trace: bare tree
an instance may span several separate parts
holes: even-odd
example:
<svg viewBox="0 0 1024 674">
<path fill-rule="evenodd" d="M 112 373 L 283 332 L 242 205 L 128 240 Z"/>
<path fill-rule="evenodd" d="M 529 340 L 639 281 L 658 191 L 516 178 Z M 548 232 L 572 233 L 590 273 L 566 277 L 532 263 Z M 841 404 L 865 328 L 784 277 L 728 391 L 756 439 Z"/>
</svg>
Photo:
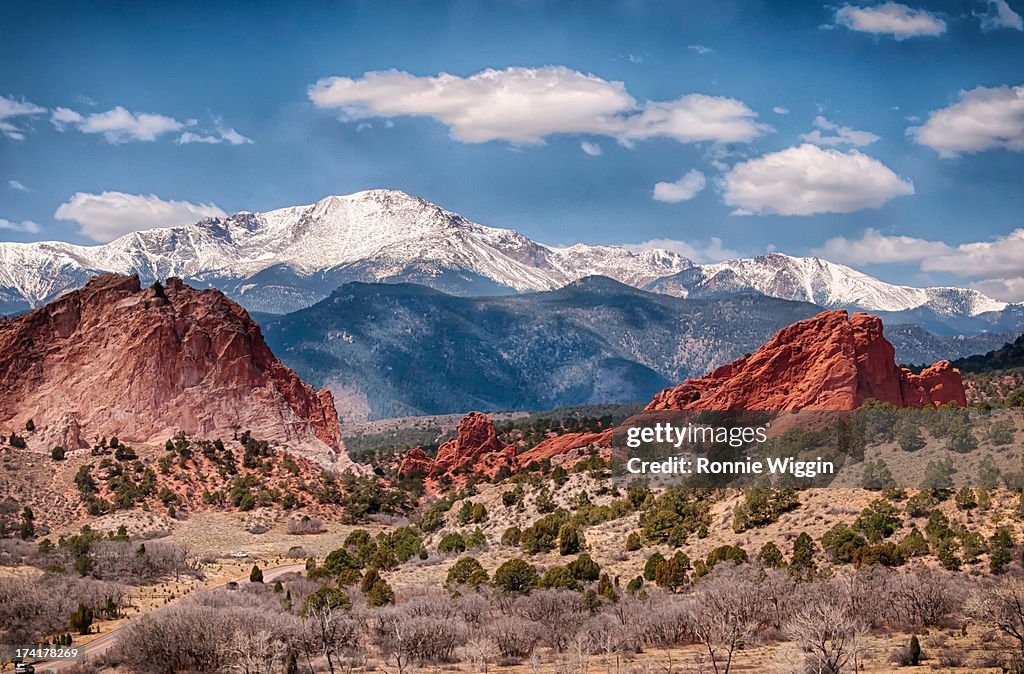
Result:
<svg viewBox="0 0 1024 674">
<path fill-rule="evenodd" d="M 567 590 L 549 590 L 535 590 L 528 595 L 519 598 L 515 605 L 515 612 L 543 626 L 542 639 L 548 646 L 559 651 L 566 651 L 585 619 L 583 601 L 580 593 Z"/>
<path fill-rule="evenodd" d="M 963 587 L 953 574 L 928 567 L 920 566 L 907 572 L 896 574 L 893 578 L 889 595 L 889 603 L 896 619 L 908 626 L 938 626 L 964 604 L 965 594 Z"/>
<path fill-rule="evenodd" d="M 1009 578 L 989 588 L 980 588 L 971 596 L 965 608 L 966 615 L 982 624 L 991 626 L 1013 641 L 1014 647 L 1011 657 L 1011 670 L 1018 673 L 1024 671 L 1024 578 Z"/>
<path fill-rule="evenodd" d="M 768 612 L 756 581 L 735 567 L 713 572 L 711 576 L 701 581 L 695 589 L 694 594 L 688 605 L 690 628 L 697 641 L 705 648 L 713 670 L 717 674 L 729 674 L 735 651 L 749 642 L 768 621 Z"/>
<path fill-rule="evenodd" d="M 489 638 L 493 640 L 503 658 L 510 661 L 521 661 L 532 656 L 535 646 L 540 638 L 541 630 L 540 626 L 533 622 L 517 616 L 501 617 L 488 624 L 485 629 Z"/>
<path fill-rule="evenodd" d="M 856 672 L 862 637 L 866 632 L 866 626 L 854 617 L 850 609 L 849 600 L 839 583 L 827 583 L 828 587 L 817 587 L 814 596 L 806 596 L 801 607 L 792 618 L 788 627 L 789 635 L 804 654 L 805 670 L 808 674 L 839 674 L 848 668 Z"/>
<path fill-rule="evenodd" d="M 336 602 L 324 601 L 312 601 L 307 603 L 302 615 L 302 623 L 303 643 L 306 647 L 308 657 L 310 651 L 325 658 L 329 671 L 333 674 L 335 670 L 336 659 L 341 652 L 357 647 L 359 640 L 359 628 L 356 622 L 346 615 L 346 608 Z"/>
</svg>

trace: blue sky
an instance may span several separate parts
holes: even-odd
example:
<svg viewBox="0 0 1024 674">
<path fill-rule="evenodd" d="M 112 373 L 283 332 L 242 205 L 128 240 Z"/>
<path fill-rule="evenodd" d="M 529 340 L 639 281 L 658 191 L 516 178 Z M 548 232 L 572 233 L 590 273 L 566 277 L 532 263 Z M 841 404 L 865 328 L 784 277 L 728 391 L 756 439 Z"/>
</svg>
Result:
<svg viewBox="0 0 1024 674">
<path fill-rule="evenodd" d="M 704 261 L 777 249 L 792 254 L 818 253 L 894 282 L 972 285 L 1001 298 L 1024 299 L 1024 191 L 1021 187 L 1024 164 L 1024 0 L 829 4 L 714 0 L 682 2 L 167 3 L 0 3 L 0 20 L 8 29 L 0 48 L 0 241 L 103 241 L 131 229 L 194 220 L 206 213 L 267 210 L 375 187 L 403 189 L 488 225 L 511 227 L 543 243 L 662 243 Z"/>
</svg>

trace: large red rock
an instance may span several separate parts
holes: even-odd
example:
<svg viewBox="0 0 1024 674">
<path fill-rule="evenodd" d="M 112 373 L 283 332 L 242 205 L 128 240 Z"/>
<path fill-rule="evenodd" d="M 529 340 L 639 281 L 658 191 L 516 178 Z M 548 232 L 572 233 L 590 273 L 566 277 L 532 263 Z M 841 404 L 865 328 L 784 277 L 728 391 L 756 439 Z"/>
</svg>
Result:
<svg viewBox="0 0 1024 674">
<path fill-rule="evenodd" d="M 917 375 L 896 365 L 894 348 L 884 337 L 882 321 L 877 317 L 862 312 L 849 316 L 845 310 L 825 312 L 782 329 L 772 339 L 753 354 L 723 366 L 704 376 L 665 390 L 655 396 L 646 410 L 853 410 L 871 398 L 901 407 L 919 408 L 950 403 L 966 406 L 966 398 L 959 371 L 947 361 L 940 361 Z"/>
<path fill-rule="evenodd" d="M 586 432 L 580 433 L 568 433 L 548 438 L 518 456 L 517 461 L 518 466 L 525 467 L 534 462 L 539 462 L 566 454 L 570 451 L 594 446 L 599 447 L 611 447 L 613 429 L 609 429 L 605 431 L 593 433 Z"/>
<path fill-rule="evenodd" d="M 161 443 L 179 430 L 198 437 L 231 437 L 236 430 L 251 430 L 256 437 L 285 444 L 293 451 L 342 468 L 354 466 L 345 453 L 331 394 L 327 391 L 316 392 L 273 356 L 257 326 L 243 309 L 216 290 L 197 290 L 176 279 L 168 279 L 161 294 L 152 288 L 141 288 L 138 277 L 107 274 L 93 278 L 87 285 L 29 313 L 0 322 L 0 432 L 19 430 L 32 418 L 40 438 L 58 438 L 71 447 L 102 436 L 116 436 L 131 443 Z"/>
<path fill-rule="evenodd" d="M 403 459 L 399 469 L 400 476 L 418 473 L 432 478 L 463 473 L 470 473 L 492 477 L 503 467 L 512 470 L 515 466 L 515 448 L 500 442 L 491 417 L 478 412 L 471 412 L 459 422 L 456 437 L 447 441 L 438 448 L 436 458 L 432 460 L 418 448 L 410 450 Z"/>
</svg>

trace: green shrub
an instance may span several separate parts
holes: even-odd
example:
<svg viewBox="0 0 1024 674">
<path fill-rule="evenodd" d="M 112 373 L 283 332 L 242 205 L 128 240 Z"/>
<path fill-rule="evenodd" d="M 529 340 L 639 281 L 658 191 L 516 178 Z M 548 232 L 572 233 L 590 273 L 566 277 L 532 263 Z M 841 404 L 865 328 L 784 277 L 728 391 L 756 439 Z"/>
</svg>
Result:
<svg viewBox="0 0 1024 674">
<path fill-rule="evenodd" d="M 577 528 L 571 524 L 567 523 L 559 527 L 558 538 L 559 551 L 560 555 L 565 556 L 578 553 L 583 544 L 582 537 Z"/>
<path fill-rule="evenodd" d="M 473 557 L 462 557 L 449 570 L 445 583 L 445 587 L 450 589 L 459 585 L 468 585 L 474 587 L 487 583 L 489 578 L 487 573 L 479 562 Z"/>
<path fill-rule="evenodd" d="M 516 558 L 504 562 L 494 573 L 493 586 L 510 593 L 526 594 L 537 585 L 539 579 L 536 569 L 523 559 Z"/>
<path fill-rule="evenodd" d="M 566 565 L 566 568 L 573 577 L 584 582 L 592 582 L 599 579 L 601 568 L 589 555 L 584 553 L 580 555 L 574 560 Z"/>
<path fill-rule="evenodd" d="M 501 544 L 510 547 L 518 547 L 520 544 L 521 536 L 522 532 L 519 527 L 512 526 L 506 529 L 501 538 Z"/>
<path fill-rule="evenodd" d="M 675 593 L 687 585 L 689 572 L 692 568 L 690 560 L 686 554 L 680 551 L 674 554 L 672 558 L 664 560 L 657 564 L 654 574 L 654 580 L 657 585 Z"/>
<path fill-rule="evenodd" d="M 769 541 L 762 546 L 757 555 L 757 559 L 760 564 L 767 568 L 779 568 L 784 567 L 786 563 L 782 551 L 774 542 Z"/>
<path fill-rule="evenodd" d="M 445 535 L 438 544 L 438 551 L 445 554 L 452 553 L 458 553 L 465 552 L 467 548 L 465 537 L 460 532 L 454 532 Z"/>
</svg>

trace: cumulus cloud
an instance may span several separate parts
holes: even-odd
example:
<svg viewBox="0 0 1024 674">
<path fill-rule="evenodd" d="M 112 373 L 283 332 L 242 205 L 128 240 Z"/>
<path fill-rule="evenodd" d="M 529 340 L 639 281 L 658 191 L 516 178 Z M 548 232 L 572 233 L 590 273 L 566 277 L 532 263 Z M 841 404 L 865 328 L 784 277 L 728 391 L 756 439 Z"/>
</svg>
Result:
<svg viewBox="0 0 1024 674">
<path fill-rule="evenodd" d="M 326 77 L 308 88 L 309 99 L 318 107 L 339 110 L 341 119 L 348 121 L 372 117 L 427 116 L 448 125 L 452 137 L 462 142 L 477 143 L 500 140 L 518 144 L 539 144 L 548 136 L 561 133 L 605 135 L 624 143 L 656 137 L 667 137 L 683 142 L 715 141 L 722 142 L 748 142 L 770 128 L 755 121 L 756 113 L 739 100 L 691 93 L 673 101 L 638 103 L 628 92 L 622 82 L 609 81 L 560 66 L 538 68 L 488 69 L 464 78 L 446 73 L 421 78 L 398 70 L 369 72 L 358 78 Z"/>
<path fill-rule="evenodd" d="M 16 191 L 23 192 L 28 192 L 30 191 L 24 184 L 17 180 L 12 179 L 8 181 L 8 185 L 9 189 Z"/>
<path fill-rule="evenodd" d="M 840 236 L 829 239 L 820 247 L 814 250 L 813 254 L 834 261 L 853 265 L 901 263 L 916 262 L 935 256 L 945 255 L 954 249 L 946 243 L 907 236 L 886 235 L 873 228 L 867 228 L 859 238 L 852 239 Z"/>
<path fill-rule="evenodd" d="M 70 200 L 58 207 L 54 217 L 60 220 L 70 220 L 78 223 L 80 233 L 99 242 L 106 242 L 132 231 L 191 223 L 207 217 L 224 217 L 226 213 L 213 204 L 196 204 L 185 201 L 164 200 L 154 195 L 140 195 L 117 192 L 104 192 L 100 194 L 82 193 L 73 194 Z"/>
<path fill-rule="evenodd" d="M 990 241 L 970 242 L 951 247 L 944 253 L 923 259 L 921 265 L 922 270 L 948 272 L 967 278 L 980 279 L 971 286 L 989 295 L 1007 301 L 1024 301 L 1024 227 Z"/>
<path fill-rule="evenodd" d="M 776 106 L 771 109 L 775 114 L 782 115 L 786 115 L 790 114 L 790 110 L 788 108 L 781 106 Z"/>
<path fill-rule="evenodd" d="M 102 134 L 106 141 L 113 144 L 135 141 L 147 142 L 156 140 L 162 135 L 179 131 L 184 128 L 185 124 L 171 117 L 154 113 L 132 113 L 120 105 L 105 112 L 83 115 L 71 109 L 60 107 L 54 110 L 51 116 L 51 121 L 60 132 L 72 127 L 85 134 Z"/>
<path fill-rule="evenodd" d="M 46 108 L 41 107 L 23 99 L 19 100 L 0 95 L 0 133 L 6 137 L 15 140 L 21 140 L 25 139 L 24 127 L 16 122 L 17 118 L 34 116 L 47 112 Z"/>
<path fill-rule="evenodd" d="M 981 26 L 983 30 L 988 31 L 1004 28 L 1020 31 L 1024 31 L 1024 19 L 1016 12 L 1011 8 L 1006 0 L 988 0 L 988 12 L 981 15 Z"/>
<path fill-rule="evenodd" d="M 999 148 L 1015 151 L 1024 151 L 1024 86 L 1009 87 L 1003 86 L 992 88 L 978 87 L 970 91 L 961 92 L 958 101 L 948 107 L 933 111 L 923 125 L 908 129 L 908 134 L 919 143 L 934 148 L 942 157 L 952 157 L 961 154 Z"/>
<path fill-rule="evenodd" d="M 658 182 L 655 186 L 653 192 L 653 200 L 665 202 L 675 203 L 691 199 L 704 189 L 706 184 L 706 179 L 703 173 L 695 169 L 688 172 L 678 180 L 673 182 Z"/>
<path fill-rule="evenodd" d="M 916 36 L 937 36 L 945 33 L 946 25 L 943 20 L 924 10 L 911 8 L 897 2 L 887 2 L 876 7 L 859 7 L 845 4 L 836 11 L 836 24 L 847 27 L 851 30 L 876 34 L 892 35 L 897 41 Z"/>
<path fill-rule="evenodd" d="M 922 262 L 922 269 L 929 271 L 944 271 L 967 277 L 988 276 L 992 277 L 1011 276 L 1024 276 L 1024 228 L 1014 230 L 1008 234 L 992 241 L 974 242 L 962 244 L 942 255 L 928 258 Z"/>
<path fill-rule="evenodd" d="M 853 129 L 849 127 L 840 126 L 818 114 L 813 123 L 817 128 L 801 136 L 802 140 L 818 145 L 835 146 L 846 144 L 857 147 L 868 145 L 877 141 L 879 137 L 872 133 Z M 828 132 L 832 135 L 823 134 L 822 131 Z"/>
<path fill-rule="evenodd" d="M 691 242 L 669 239 L 653 239 L 637 244 L 626 244 L 626 248 L 635 252 L 657 249 L 669 250 L 698 263 L 711 263 L 740 257 L 740 253 L 725 247 L 720 237 L 712 237 L 707 241 Z"/>
<path fill-rule="evenodd" d="M 584 141 L 580 143 L 581 150 L 588 155 L 593 156 L 597 156 L 601 155 L 603 151 L 600 145 L 588 141 Z"/>
<path fill-rule="evenodd" d="M 40 226 L 36 223 L 32 221 L 27 221 L 15 222 L 0 218 L 0 230 L 10 231 L 22 233 L 29 233 L 34 234 L 40 232 Z"/>
<path fill-rule="evenodd" d="M 820 213 L 845 213 L 880 206 L 893 198 L 914 193 L 913 183 L 899 176 L 879 161 L 855 150 L 844 152 L 833 149 L 824 149 L 812 144 L 804 144 L 736 164 L 722 179 L 725 203 L 736 208 L 733 214 L 748 215 L 757 214 L 810 215 Z"/>
<path fill-rule="evenodd" d="M 713 49 L 703 45 L 697 44 L 688 45 L 688 49 L 700 55 L 705 55 L 713 52 Z"/>
</svg>

